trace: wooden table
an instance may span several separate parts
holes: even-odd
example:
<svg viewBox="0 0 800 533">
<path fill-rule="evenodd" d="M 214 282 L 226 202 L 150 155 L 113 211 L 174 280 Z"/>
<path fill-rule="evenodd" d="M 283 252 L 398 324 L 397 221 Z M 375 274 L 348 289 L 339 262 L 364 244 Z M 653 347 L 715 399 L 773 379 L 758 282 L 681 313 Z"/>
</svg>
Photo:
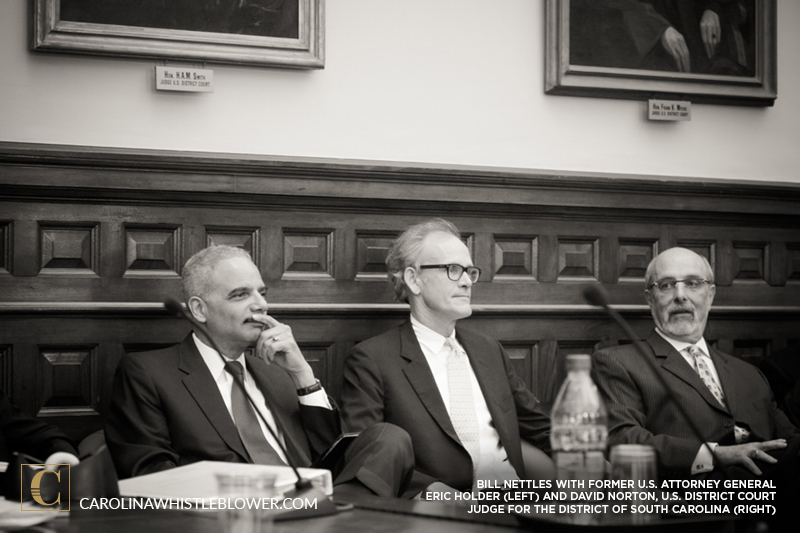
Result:
<svg viewBox="0 0 800 533">
<path fill-rule="evenodd" d="M 462 507 L 430 502 L 413 502 L 375 498 L 360 498 L 356 508 L 333 515 L 307 519 L 275 522 L 273 533 L 357 533 L 378 531 L 382 533 L 429 532 L 441 533 L 506 532 L 532 530 L 538 533 L 578 531 L 632 531 L 665 532 L 680 529 L 681 533 L 701 532 L 710 533 L 733 531 L 733 521 L 725 518 L 701 517 L 697 519 L 667 519 L 645 526 L 632 526 L 610 525 L 587 527 L 541 521 L 533 522 L 521 520 L 512 515 L 471 515 Z M 74 510 L 68 515 L 42 525 L 55 533 L 220 533 L 221 527 L 214 512 L 198 512 L 171 510 Z"/>
</svg>

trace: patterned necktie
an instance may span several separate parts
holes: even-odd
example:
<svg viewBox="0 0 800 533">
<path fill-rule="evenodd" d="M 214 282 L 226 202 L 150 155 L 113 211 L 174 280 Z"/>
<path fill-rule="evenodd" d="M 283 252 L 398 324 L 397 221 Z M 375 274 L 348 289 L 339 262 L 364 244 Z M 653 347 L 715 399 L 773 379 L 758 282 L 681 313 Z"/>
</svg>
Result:
<svg viewBox="0 0 800 533">
<path fill-rule="evenodd" d="M 686 350 L 692 357 L 695 363 L 694 367 L 702 381 L 717 400 L 723 408 L 727 409 L 722 389 L 717 383 L 710 371 L 709 367 L 702 357 L 703 353 L 700 349 L 693 345 L 686 348 Z"/>
<path fill-rule="evenodd" d="M 452 338 L 448 338 L 445 344 L 448 348 L 447 363 L 447 371 L 451 422 L 462 444 L 471 457 L 473 465 L 473 485 L 480 460 L 480 441 L 477 414 L 472 392 L 472 383 L 468 356 L 461 348 L 456 345 Z"/>
<path fill-rule="evenodd" d="M 252 406 L 244 393 L 244 367 L 237 361 L 227 361 L 224 368 L 234 379 L 231 393 L 233 417 L 242 442 L 253 463 L 257 464 L 280 465 L 286 464 L 267 440 L 258 422 L 257 416 Z"/>
</svg>

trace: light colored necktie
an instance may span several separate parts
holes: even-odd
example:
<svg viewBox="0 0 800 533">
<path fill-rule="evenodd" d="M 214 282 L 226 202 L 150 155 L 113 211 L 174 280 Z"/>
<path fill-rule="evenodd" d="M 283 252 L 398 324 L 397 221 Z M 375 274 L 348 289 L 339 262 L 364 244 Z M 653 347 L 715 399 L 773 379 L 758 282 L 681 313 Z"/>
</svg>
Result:
<svg viewBox="0 0 800 533">
<path fill-rule="evenodd" d="M 466 353 L 454 342 L 452 338 L 448 338 L 445 344 L 448 348 L 447 365 L 447 371 L 451 422 L 462 444 L 471 457 L 473 465 L 473 484 L 478 467 L 480 458 L 480 442 L 479 429 L 476 410 L 472 392 L 472 384 L 469 359 Z"/>
<path fill-rule="evenodd" d="M 234 379 L 231 393 L 232 407 L 234 421 L 243 444 L 253 463 L 257 464 L 280 465 L 286 464 L 267 440 L 258 422 L 257 416 L 252 406 L 244 393 L 244 367 L 237 361 L 227 361 L 224 368 Z"/>
<path fill-rule="evenodd" d="M 727 408 L 725 401 L 723 392 L 721 388 L 717 383 L 710 371 L 709 367 L 702 357 L 703 353 L 700 349 L 693 345 L 686 348 L 686 350 L 692 357 L 695 363 L 694 367 L 702 381 L 717 400 L 723 408 Z"/>
</svg>

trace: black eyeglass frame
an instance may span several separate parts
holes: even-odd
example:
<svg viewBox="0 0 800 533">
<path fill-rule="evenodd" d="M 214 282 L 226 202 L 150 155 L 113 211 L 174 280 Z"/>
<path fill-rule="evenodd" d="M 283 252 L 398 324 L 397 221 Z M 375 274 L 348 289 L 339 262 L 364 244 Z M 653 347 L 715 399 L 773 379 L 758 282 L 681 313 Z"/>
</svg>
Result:
<svg viewBox="0 0 800 533">
<path fill-rule="evenodd" d="M 695 291 L 701 289 L 704 284 L 710 285 L 714 285 L 714 281 L 706 278 L 697 278 L 694 277 L 690 278 L 686 278 L 678 280 L 667 278 L 651 283 L 648 287 L 649 290 L 655 287 L 662 293 L 673 292 L 677 287 L 677 283 L 683 283 L 686 289 Z M 668 283 L 671 285 L 664 289 L 660 287 L 661 283 Z M 693 282 L 698 284 L 695 286 L 691 286 L 686 282 Z"/>
<path fill-rule="evenodd" d="M 421 265 L 416 268 L 423 269 L 445 269 L 447 273 L 447 277 L 452 281 L 459 281 L 465 272 L 466 272 L 473 284 L 479 281 L 482 270 L 478 267 L 473 266 L 467 267 L 457 264 L 437 264 L 435 265 Z M 451 268 L 457 267 L 461 270 L 455 278 L 451 276 Z M 470 272 L 476 272 L 474 279 Z"/>
</svg>

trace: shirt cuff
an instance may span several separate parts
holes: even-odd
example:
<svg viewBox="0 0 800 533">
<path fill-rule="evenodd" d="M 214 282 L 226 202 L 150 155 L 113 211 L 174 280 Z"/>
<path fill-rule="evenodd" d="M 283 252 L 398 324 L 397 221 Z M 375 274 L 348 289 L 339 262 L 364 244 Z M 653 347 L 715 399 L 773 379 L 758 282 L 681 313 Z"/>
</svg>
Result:
<svg viewBox="0 0 800 533">
<path fill-rule="evenodd" d="M 298 396 L 300 404 L 312 407 L 322 407 L 331 410 L 332 408 L 324 388 L 318 391 L 302 396 Z"/>
<path fill-rule="evenodd" d="M 712 471 L 714 468 L 713 452 L 719 443 L 707 443 L 708 447 L 702 444 L 696 456 L 691 468 L 691 474 L 694 475 Z"/>
</svg>

